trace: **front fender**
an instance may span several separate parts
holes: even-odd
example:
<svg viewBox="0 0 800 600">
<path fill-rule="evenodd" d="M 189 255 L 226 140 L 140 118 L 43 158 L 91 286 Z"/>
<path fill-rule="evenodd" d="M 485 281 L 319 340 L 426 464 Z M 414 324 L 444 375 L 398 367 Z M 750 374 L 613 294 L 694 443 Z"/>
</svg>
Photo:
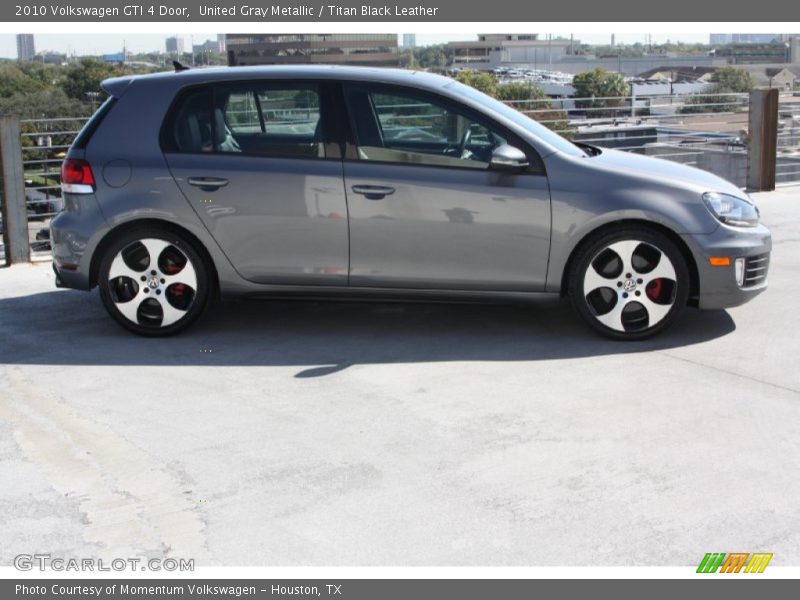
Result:
<svg viewBox="0 0 800 600">
<path fill-rule="evenodd" d="M 654 168 L 648 171 L 640 171 L 601 161 L 596 157 L 579 158 L 555 155 L 547 158 L 547 170 L 551 188 L 552 210 L 551 246 L 546 291 L 556 292 L 561 290 L 564 271 L 573 252 L 588 235 L 602 227 L 619 221 L 633 221 L 641 223 L 652 223 L 680 235 L 712 234 L 720 225 L 702 203 L 700 189 L 695 183 L 672 179 L 676 172 L 673 164 L 663 166 L 670 176 L 659 176 L 658 169 L 664 161 L 658 161 Z"/>
</svg>

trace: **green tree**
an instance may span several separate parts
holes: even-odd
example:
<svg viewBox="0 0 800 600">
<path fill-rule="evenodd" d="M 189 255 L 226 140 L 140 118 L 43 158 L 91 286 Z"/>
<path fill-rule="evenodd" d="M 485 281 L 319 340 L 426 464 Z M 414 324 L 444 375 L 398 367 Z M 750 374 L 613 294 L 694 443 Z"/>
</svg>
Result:
<svg viewBox="0 0 800 600">
<path fill-rule="evenodd" d="M 20 92 L 4 98 L 0 98 L 0 114 L 14 114 L 24 119 L 41 118 L 76 117 L 89 116 L 91 109 L 89 103 L 70 98 L 59 88 L 50 87 L 32 92 Z"/>
<path fill-rule="evenodd" d="M 156 72 L 170 69 L 172 65 L 160 67 L 134 67 L 122 64 L 107 63 L 96 58 L 87 57 L 70 64 L 66 68 L 62 69 L 58 84 L 69 97 L 86 101 L 87 93 L 102 92 L 100 85 L 103 80 L 108 78 L 136 74 Z"/>
<path fill-rule="evenodd" d="M 621 74 L 610 72 L 600 67 L 574 76 L 572 84 L 576 91 L 576 98 L 582 98 L 576 101 L 576 108 L 591 109 L 589 113 L 591 117 L 606 116 L 616 116 L 620 113 L 619 109 L 627 104 L 628 85 Z"/>
<path fill-rule="evenodd" d="M 23 61 L 17 63 L 17 67 L 30 78 L 44 87 L 54 86 L 58 80 L 63 69 L 62 65 L 47 64 L 37 61 Z"/>
<path fill-rule="evenodd" d="M 503 101 L 529 101 L 546 99 L 547 97 L 542 89 L 531 82 L 527 83 L 519 82 L 512 82 L 498 85 L 496 89 L 496 98 Z"/>
<path fill-rule="evenodd" d="M 194 53 L 194 64 L 199 65 L 227 65 L 227 55 L 222 53 L 207 50 L 205 51 Z"/>
<path fill-rule="evenodd" d="M 104 79 L 121 75 L 126 72 L 118 65 L 110 64 L 95 58 L 84 58 L 67 66 L 59 85 L 68 97 L 85 101 L 88 92 L 102 92 L 100 85 Z"/>
<path fill-rule="evenodd" d="M 7 98 L 17 94 L 33 92 L 40 90 L 44 87 L 42 83 L 31 77 L 15 65 L 9 64 L 2 64 L 0 67 L 0 98 Z"/>
<path fill-rule="evenodd" d="M 452 58 L 453 54 L 453 50 L 449 46 L 442 44 L 437 45 L 423 46 L 412 48 L 410 53 L 413 53 L 413 66 L 417 68 L 426 68 L 441 69 L 447 66 Z"/>
<path fill-rule="evenodd" d="M 569 125 L 567 112 L 552 107 L 552 101 L 539 86 L 532 83 L 513 82 L 497 86 L 496 97 L 500 100 L 506 102 L 527 116 L 539 122 L 543 125 L 567 138 L 571 138 L 574 132 Z"/>
<path fill-rule="evenodd" d="M 708 91 L 701 94 L 694 94 L 688 98 L 685 105 L 681 108 L 680 112 L 685 114 L 713 112 L 734 112 L 740 105 L 732 94 L 749 93 L 755 86 L 749 72 L 733 67 L 724 67 L 715 71 L 710 80 L 714 84 Z"/>
<path fill-rule="evenodd" d="M 490 73 L 471 71 L 460 71 L 455 79 L 461 83 L 470 86 L 490 96 L 496 96 L 497 84 L 495 76 Z"/>
<path fill-rule="evenodd" d="M 714 72 L 710 80 L 720 90 L 724 90 L 731 93 L 748 93 L 754 89 L 754 82 L 749 72 L 735 67 L 722 67 Z"/>
<path fill-rule="evenodd" d="M 59 119 L 73 117 L 88 117 L 92 111 L 88 103 L 67 97 L 61 89 L 52 86 L 33 92 L 19 92 L 4 98 L 0 98 L 0 114 L 13 114 L 22 119 Z M 74 135 L 57 133 L 74 129 L 80 124 L 74 121 L 55 121 L 41 122 L 21 122 L 21 133 L 36 133 L 50 136 L 50 142 L 56 146 L 71 144 Z M 40 150 L 23 150 L 23 158 L 27 160 L 48 158 Z M 22 148 L 30 148 L 36 144 L 36 137 L 28 135 L 21 137 Z"/>
</svg>

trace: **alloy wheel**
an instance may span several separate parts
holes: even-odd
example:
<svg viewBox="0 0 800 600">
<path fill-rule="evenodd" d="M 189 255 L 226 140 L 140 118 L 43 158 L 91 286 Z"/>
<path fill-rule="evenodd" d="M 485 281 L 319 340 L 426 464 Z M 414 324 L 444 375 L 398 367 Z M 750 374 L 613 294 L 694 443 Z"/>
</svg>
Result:
<svg viewBox="0 0 800 600">
<path fill-rule="evenodd" d="M 117 252 L 108 270 L 108 289 L 111 301 L 119 313 L 130 322 L 143 327 L 157 329 L 171 326 L 187 315 L 196 299 L 198 288 L 197 270 L 188 255 L 176 245 L 165 240 L 154 238 L 144 238 L 129 243 Z"/>
<path fill-rule="evenodd" d="M 584 272 L 582 292 L 591 313 L 598 322 L 615 332 L 630 332 L 643 331 L 653 327 L 665 319 L 675 305 L 678 286 L 676 270 L 666 253 L 651 243 L 635 239 L 616 241 L 607 245 L 594 255 Z"/>
</svg>

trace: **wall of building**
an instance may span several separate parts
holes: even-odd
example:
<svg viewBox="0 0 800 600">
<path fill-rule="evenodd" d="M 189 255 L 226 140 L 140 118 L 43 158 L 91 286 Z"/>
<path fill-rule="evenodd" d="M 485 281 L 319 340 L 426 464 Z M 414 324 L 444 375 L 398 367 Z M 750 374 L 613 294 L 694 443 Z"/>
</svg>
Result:
<svg viewBox="0 0 800 600">
<path fill-rule="evenodd" d="M 229 34 L 226 39 L 229 65 L 290 64 L 340 64 L 382 66 L 398 66 L 400 62 L 397 34 Z"/>
<path fill-rule="evenodd" d="M 790 45 L 790 60 L 792 64 L 796 65 L 800 65 L 800 36 L 793 38 L 789 41 Z"/>
<path fill-rule="evenodd" d="M 544 65 L 552 61 L 558 62 L 564 60 L 568 54 L 568 47 L 564 46 L 554 46 L 551 48 L 536 46 L 538 47 L 523 46 L 525 47 L 505 47 L 499 52 L 490 52 L 490 60 L 494 62 L 505 63 L 519 63 Z"/>
</svg>

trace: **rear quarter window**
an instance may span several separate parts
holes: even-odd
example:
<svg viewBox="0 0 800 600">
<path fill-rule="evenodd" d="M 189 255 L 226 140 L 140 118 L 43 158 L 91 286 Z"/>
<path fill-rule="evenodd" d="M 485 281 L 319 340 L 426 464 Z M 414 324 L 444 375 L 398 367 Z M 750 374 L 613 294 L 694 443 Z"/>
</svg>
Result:
<svg viewBox="0 0 800 600">
<path fill-rule="evenodd" d="M 110 96 L 89 119 L 79 133 L 73 142 L 72 147 L 76 149 L 85 149 L 88 143 L 107 115 L 111 112 L 117 101 L 116 97 Z"/>
</svg>

